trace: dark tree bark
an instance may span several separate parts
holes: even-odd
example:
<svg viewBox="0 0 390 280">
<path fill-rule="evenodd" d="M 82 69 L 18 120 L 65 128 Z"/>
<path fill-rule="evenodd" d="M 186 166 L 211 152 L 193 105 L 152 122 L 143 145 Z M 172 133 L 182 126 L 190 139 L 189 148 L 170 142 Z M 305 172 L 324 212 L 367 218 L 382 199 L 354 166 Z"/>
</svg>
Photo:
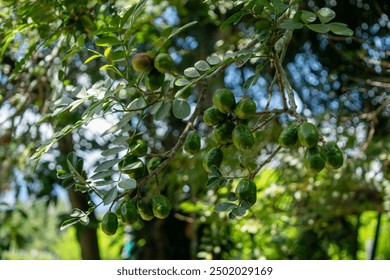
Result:
<svg viewBox="0 0 390 280">
<path fill-rule="evenodd" d="M 82 259 L 89 260 L 100 260 L 100 254 L 98 244 L 97 231 L 96 227 L 97 221 L 95 214 L 91 213 L 89 217 L 90 218 L 90 222 L 88 226 L 81 226 L 81 225 L 77 227 L 77 237 L 80 247 L 81 251 Z M 68 189 L 68 193 L 72 208 L 78 208 L 83 211 L 87 211 L 89 207 L 88 203 L 89 199 L 89 195 L 86 193 L 77 192 L 72 189 Z M 69 153 L 73 151 L 72 135 L 68 134 L 63 138 L 59 140 L 59 147 L 62 157 L 61 164 L 65 164 L 66 157 Z"/>
</svg>

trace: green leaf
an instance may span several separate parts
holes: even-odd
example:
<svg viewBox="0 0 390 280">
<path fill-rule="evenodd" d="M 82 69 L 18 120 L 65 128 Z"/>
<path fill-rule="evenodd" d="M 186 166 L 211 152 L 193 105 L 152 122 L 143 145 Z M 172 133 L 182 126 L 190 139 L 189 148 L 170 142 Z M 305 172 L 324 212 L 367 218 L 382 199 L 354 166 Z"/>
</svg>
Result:
<svg viewBox="0 0 390 280">
<path fill-rule="evenodd" d="M 103 38 L 98 38 L 95 43 L 98 46 L 108 46 L 119 45 L 122 43 L 115 37 L 101 37 Z"/>
<path fill-rule="evenodd" d="M 117 50 L 113 52 L 111 56 L 111 58 L 114 62 L 115 61 L 121 60 L 126 58 L 126 54 L 125 51 L 121 50 Z"/>
<path fill-rule="evenodd" d="M 212 165 L 210 168 L 209 178 L 210 177 L 222 177 L 222 174 L 218 167 L 216 165 Z"/>
<path fill-rule="evenodd" d="M 276 15 L 279 15 L 285 10 L 285 6 L 282 0 L 271 0 L 274 11 Z"/>
<path fill-rule="evenodd" d="M 306 26 L 313 31 L 317 32 L 318 33 L 327 33 L 329 31 L 329 27 L 323 24 L 307 24 Z"/>
<path fill-rule="evenodd" d="M 286 20 L 282 22 L 282 23 L 279 27 L 283 29 L 300 29 L 304 27 L 304 25 L 302 23 L 295 21 L 292 19 L 286 19 Z"/>
<path fill-rule="evenodd" d="M 106 161 L 98 165 L 97 167 L 94 171 L 95 173 L 104 171 L 108 170 L 118 163 L 122 159 L 113 159 Z"/>
<path fill-rule="evenodd" d="M 110 177 L 115 174 L 119 172 L 115 170 L 106 170 L 108 171 L 98 172 L 100 173 L 96 173 L 89 179 L 93 180 L 102 179 L 108 177 Z"/>
<path fill-rule="evenodd" d="M 225 202 L 221 202 L 223 203 L 219 203 L 216 205 L 215 206 L 214 210 L 217 212 L 221 212 L 228 211 L 236 207 L 236 204 Z"/>
<path fill-rule="evenodd" d="M 93 55 L 91 56 L 84 61 L 84 64 L 86 64 L 93 60 L 97 58 L 102 57 L 102 55 Z"/>
<path fill-rule="evenodd" d="M 155 118 L 155 120 L 161 120 L 165 118 L 169 112 L 171 108 L 172 104 L 170 101 L 164 101 L 161 105 L 156 112 L 154 116 Z"/>
<path fill-rule="evenodd" d="M 217 56 L 211 56 L 206 59 L 209 64 L 212 65 L 216 65 L 222 62 L 222 60 Z"/>
<path fill-rule="evenodd" d="M 66 220 L 61 224 L 60 229 L 61 230 L 63 230 L 79 222 L 79 218 L 73 218 Z"/>
<path fill-rule="evenodd" d="M 90 221 L 89 217 L 85 215 L 85 216 L 80 217 L 80 221 L 79 219 L 80 224 L 82 224 L 84 226 L 88 225 Z"/>
<path fill-rule="evenodd" d="M 141 161 L 137 161 L 135 162 L 130 164 L 125 166 L 125 167 L 122 168 L 123 171 L 125 171 L 137 169 L 142 168 L 143 164 Z"/>
<path fill-rule="evenodd" d="M 258 0 L 259 4 L 260 3 L 270 10 L 273 10 L 273 8 L 270 4 L 269 0 Z"/>
<path fill-rule="evenodd" d="M 184 70 L 184 75 L 191 78 L 195 78 L 200 77 L 200 73 L 197 71 L 195 67 L 190 67 Z"/>
<path fill-rule="evenodd" d="M 224 21 L 220 27 L 220 29 L 222 29 L 231 24 L 237 24 L 242 18 L 245 14 L 247 12 L 243 11 L 241 11 L 234 13 L 234 14 Z"/>
<path fill-rule="evenodd" d="M 116 147 L 112 148 L 102 151 L 101 155 L 104 156 L 109 156 L 117 154 L 122 151 L 126 149 L 126 147 Z"/>
<path fill-rule="evenodd" d="M 80 217 L 85 216 L 84 210 L 83 212 L 81 209 L 75 208 L 71 211 L 73 212 L 69 215 L 72 217 L 77 218 L 75 217 Z"/>
<path fill-rule="evenodd" d="M 229 192 L 227 196 L 227 198 L 228 200 L 233 202 L 238 200 L 238 199 L 235 194 L 234 192 Z"/>
<path fill-rule="evenodd" d="M 346 24 L 337 22 L 333 22 L 328 24 L 327 25 L 332 32 L 338 35 L 345 36 L 352 36 L 354 32 L 352 31 L 354 30 L 349 29 Z"/>
<path fill-rule="evenodd" d="M 173 105 L 172 108 L 174 116 L 179 119 L 184 119 L 189 116 L 191 112 L 191 108 L 188 102 L 184 100 L 180 100 L 176 99 L 173 101 Z"/>
<path fill-rule="evenodd" d="M 180 87 L 188 85 L 190 82 L 191 81 L 187 81 L 189 80 L 183 78 L 179 78 L 179 79 L 175 81 L 175 85 Z"/>
<path fill-rule="evenodd" d="M 195 66 L 196 69 L 200 71 L 206 71 L 210 69 L 210 68 L 209 64 L 205 61 L 203 60 L 199 60 L 201 61 L 197 61 L 194 66 Z"/>
<path fill-rule="evenodd" d="M 136 188 L 137 183 L 135 179 L 131 178 L 130 179 L 126 179 L 120 182 L 119 182 L 118 186 L 123 189 L 128 190 Z"/>
<path fill-rule="evenodd" d="M 219 184 L 217 183 L 221 180 L 220 179 L 219 177 L 212 177 L 208 179 L 206 183 L 206 187 L 208 187 L 208 188 L 216 184 Z"/>
<path fill-rule="evenodd" d="M 107 205 L 114 201 L 117 196 L 117 189 L 116 187 L 112 187 L 108 192 L 104 194 L 103 199 L 103 204 L 106 205 Z"/>
<path fill-rule="evenodd" d="M 188 23 L 174 31 L 169 37 L 170 38 L 174 37 L 175 36 L 186 29 L 198 23 L 196 22 L 198 21 L 193 21 L 189 23 Z"/>
<path fill-rule="evenodd" d="M 312 12 L 304 10 L 302 10 L 301 13 L 302 13 L 301 16 L 301 20 L 305 23 L 310 23 L 315 21 L 317 16 Z"/>
<path fill-rule="evenodd" d="M 322 24 L 323 23 L 327 23 L 331 21 L 331 20 L 335 18 L 336 14 L 332 9 L 325 7 L 318 10 L 317 14 Z"/>
</svg>

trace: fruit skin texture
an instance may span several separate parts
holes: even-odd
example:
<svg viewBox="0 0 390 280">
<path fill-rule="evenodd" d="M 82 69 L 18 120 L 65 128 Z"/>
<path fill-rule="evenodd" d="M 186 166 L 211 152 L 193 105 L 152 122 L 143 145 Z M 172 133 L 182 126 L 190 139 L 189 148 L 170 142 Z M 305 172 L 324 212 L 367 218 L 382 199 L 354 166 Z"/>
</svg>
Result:
<svg viewBox="0 0 390 280">
<path fill-rule="evenodd" d="M 236 197 L 240 199 L 241 200 L 249 202 L 251 205 L 255 204 L 255 203 L 257 199 L 257 190 L 256 186 L 254 182 L 246 178 L 242 178 L 244 179 L 241 179 L 236 188 Z"/>
<path fill-rule="evenodd" d="M 144 197 L 137 202 L 137 206 L 138 212 L 142 219 L 146 221 L 149 221 L 153 219 L 154 217 L 152 206 Z"/>
<path fill-rule="evenodd" d="M 134 156 L 141 157 L 145 155 L 147 153 L 148 145 L 144 140 L 140 139 L 138 139 L 135 144 L 131 146 L 131 151 Z"/>
<path fill-rule="evenodd" d="M 121 213 L 122 221 L 127 224 L 134 224 L 138 219 L 138 214 L 136 206 L 133 200 L 130 200 L 125 203 L 121 205 Z"/>
<path fill-rule="evenodd" d="M 189 133 L 185 141 L 184 146 L 183 148 L 185 152 L 191 155 L 193 155 L 199 152 L 201 147 L 201 140 L 199 135 L 195 133 Z"/>
<path fill-rule="evenodd" d="M 308 122 L 303 122 L 298 128 L 298 138 L 301 144 L 306 147 L 310 148 L 315 147 L 319 140 L 319 134 L 316 128 L 313 124 Z"/>
<path fill-rule="evenodd" d="M 153 70 L 149 72 L 149 73 L 145 79 L 145 84 L 148 90 L 153 91 L 158 90 L 162 85 L 165 79 L 165 74 L 161 73 L 158 71 L 154 69 Z"/>
<path fill-rule="evenodd" d="M 138 179 L 146 175 L 146 169 L 144 164 L 141 160 L 136 157 L 132 155 L 127 155 L 123 160 L 118 163 L 118 167 L 121 172 L 126 174 L 130 176 L 130 177 L 134 179 Z M 136 164 L 137 166 L 136 168 L 128 170 L 124 170 L 122 169 L 131 164 Z"/>
<path fill-rule="evenodd" d="M 232 112 L 236 105 L 234 94 L 230 90 L 226 89 L 220 89 L 215 92 L 215 93 L 213 97 L 214 106 L 222 113 L 227 114 L 231 112 Z"/>
<path fill-rule="evenodd" d="M 232 133 L 232 137 L 233 143 L 236 148 L 240 150 L 246 150 L 251 149 L 254 144 L 255 140 L 255 139 L 251 131 L 247 125 L 242 124 L 238 124 L 234 129 Z"/>
<path fill-rule="evenodd" d="M 252 118 L 256 112 L 256 105 L 254 101 L 249 98 L 245 97 L 243 97 L 237 104 L 234 110 L 235 114 L 239 119 L 243 119 L 244 120 Z"/>
<path fill-rule="evenodd" d="M 291 124 L 284 129 L 279 136 L 278 141 L 279 145 L 285 148 L 289 148 L 295 145 L 298 139 L 298 126 L 294 124 Z"/>
<path fill-rule="evenodd" d="M 222 145 L 227 144 L 232 142 L 232 133 L 235 126 L 234 125 L 231 121 L 225 121 L 214 128 L 213 134 L 213 138 L 215 142 L 219 145 Z"/>
<path fill-rule="evenodd" d="M 116 232 L 118 228 L 118 220 L 117 215 L 113 212 L 107 212 L 104 216 L 102 221 L 102 225 L 101 226 L 104 233 L 108 235 L 114 235 Z"/>
<path fill-rule="evenodd" d="M 312 147 L 314 148 L 307 148 L 305 152 L 304 159 L 304 165 L 309 172 L 316 173 L 320 172 L 325 166 L 325 157 L 324 152 L 323 152 L 321 147 L 317 146 Z"/>
<path fill-rule="evenodd" d="M 219 124 L 226 120 L 227 115 L 220 112 L 217 108 L 213 107 L 210 107 L 204 111 L 203 117 L 203 121 L 209 126 L 214 126 Z"/>
<path fill-rule="evenodd" d="M 323 150 L 325 154 L 325 166 L 330 169 L 334 170 L 338 169 L 342 166 L 344 161 L 343 154 L 339 147 L 338 146 L 335 142 L 329 142 L 324 145 Z"/>
<path fill-rule="evenodd" d="M 164 73 L 168 72 L 173 68 L 174 64 L 174 62 L 170 55 L 165 53 L 161 53 L 157 55 L 154 60 L 154 66 L 159 72 Z"/>
<path fill-rule="evenodd" d="M 221 166 L 223 159 L 223 153 L 221 149 L 217 148 L 211 148 L 206 155 L 203 160 L 203 166 L 206 172 L 210 172 L 210 169 L 213 164 L 219 168 Z"/>
<path fill-rule="evenodd" d="M 145 73 L 151 71 L 153 68 L 153 60 L 149 54 L 145 53 L 139 53 L 135 54 L 132 60 L 132 66 L 134 70 L 141 73 Z"/>
<path fill-rule="evenodd" d="M 155 217 L 161 219 L 167 218 L 170 212 L 171 208 L 168 198 L 160 194 L 156 194 L 152 199 L 152 210 Z"/>
</svg>

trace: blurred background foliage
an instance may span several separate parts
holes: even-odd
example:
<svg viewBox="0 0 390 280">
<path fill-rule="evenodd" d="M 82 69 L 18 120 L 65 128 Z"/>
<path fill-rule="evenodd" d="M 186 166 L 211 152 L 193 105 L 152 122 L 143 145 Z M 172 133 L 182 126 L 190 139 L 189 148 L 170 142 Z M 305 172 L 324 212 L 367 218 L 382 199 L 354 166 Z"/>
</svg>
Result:
<svg viewBox="0 0 390 280">
<path fill-rule="evenodd" d="M 389 2 L 384 0 L 351 0 L 301 1 L 300 7 L 307 10 L 330 6 L 336 13 L 336 21 L 347 23 L 355 35 L 348 38 L 327 34 L 322 35 L 303 29 L 295 31 L 285 61 L 289 77 L 296 92 L 299 112 L 317 124 L 326 138 L 337 142 L 346 154 L 345 166 L 337 172 L 324 171 L 314 176 L 307 173 L 302 164 L 303 149 L 282 150 L 255 178 L 258 191 L 258 202 L 245 217 L 231 221 L 223 214 L 214 212 L 213 206 L 235 187 L 235 183 L 219 188 L 206 188 L 207 175 L 202 168 L 201 162 L 206 150 L 190 159 L 180 151 L 159 177 L 159 183 L 174 203 L 174 210 L 170 218 L 137 225 L 110 237 L 103 234 L 98 226 L 105 209 L 95 212 L 96 218 L 85 228 L 77 226 L 59 232 L 59 225 L 76 205 L 85 206 L 87 199 L 78 193 L 62 188 L 55 172 L 63 166 L 66 155 L 73 150 L 86 159 L 87 171 L 100 159 L 100 153 L 112 140 L 99 136 L 111 120 L 97 122 L 92 127 L 82 127 L 63 140 L 44 156 L 35 170 L 30 157 L 37 146 L 49 138 L 57 129 L 76 122 L 82 111 L 76 111 L 57 121 L 34 125 L 51 107 L 52 101 L 62 94 L 70 94 L 78 84 L 88 88 L 108 78 L 106 72 L 98 70 L 104 61 L 97 59 L 87 64 L 82 64 L 89 55 L 85 50 L 75 51 L 76 46 L 95 48 L 94 41 L 116 17 L 138 1 L 91 1 L 49 0 L 19 1 L 1 0 L 0 5 L 0 39 L 2 43 L 0 67 L 0 259 L 7 259 L 231 259 L 390 259 L 390 182 L 390 67 Z M 220 24 L 237 10 L 234 1 L 215 0 L 167 1 L 150 0 L 140 19 L 136 40 L 138 50 L 154 50 L 159 43 L 162 29 L 169 26 L 178 27 L 196 20 L 197 24 L 186 30 L 164 47 L 176 62 L 178 73 L 212 53 L 221 54 L 238 48 L 254 31 L 243 23 L 221 29 Z M 255 70 L 249 66 L 240 68 L 232 66 L 210 83 L 205 108 L 211 105 L 211 93 L 223 86 L 232 89 L 237 96 L 247 95 L 255 99 L 259 110 L 264 109 L 268 96 L 268 87 L 274 76 L 266 71 L 257 83 L 244 92 L 244 82 Z M 271 150 L 288 118 L 281 116 L 258 133 L 256 148 L 248 154 L 225 153 L 223 174 L 240 175 L 239 165 L 259 163 Z M 145 121 L 143 129 L 144 137 L 157 149 L 170 145 L 185 124 L 174 118 L 168 118 L 164 123 Z M 202 147 L 210 147 L 207 137 L 211 129 L 201 123 L 197 130 L 204 138 Z M 188 100 L 195 102 L 199 93 L 195 90 Z M 270 107 L 277 107 L 279 101 L 275 96 Z M 150 189 L 156 186 L 150 182 Z"/>
</svg>

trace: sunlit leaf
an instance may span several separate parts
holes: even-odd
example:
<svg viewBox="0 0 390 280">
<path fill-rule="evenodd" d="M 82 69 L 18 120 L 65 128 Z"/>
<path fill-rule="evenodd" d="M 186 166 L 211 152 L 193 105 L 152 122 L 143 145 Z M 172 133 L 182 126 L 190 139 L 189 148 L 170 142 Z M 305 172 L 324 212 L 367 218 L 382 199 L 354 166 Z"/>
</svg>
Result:
<svg viewBox="0 0 390 280">
<path fill-rule="evenodd" d="M 331 20 L 335 18 L 336 14 L 332 9 L 325 7 L 318 10 L 317 14 L 322 24 L 323 23 L 327 23 L 331 21 Z"/>
</svg>

